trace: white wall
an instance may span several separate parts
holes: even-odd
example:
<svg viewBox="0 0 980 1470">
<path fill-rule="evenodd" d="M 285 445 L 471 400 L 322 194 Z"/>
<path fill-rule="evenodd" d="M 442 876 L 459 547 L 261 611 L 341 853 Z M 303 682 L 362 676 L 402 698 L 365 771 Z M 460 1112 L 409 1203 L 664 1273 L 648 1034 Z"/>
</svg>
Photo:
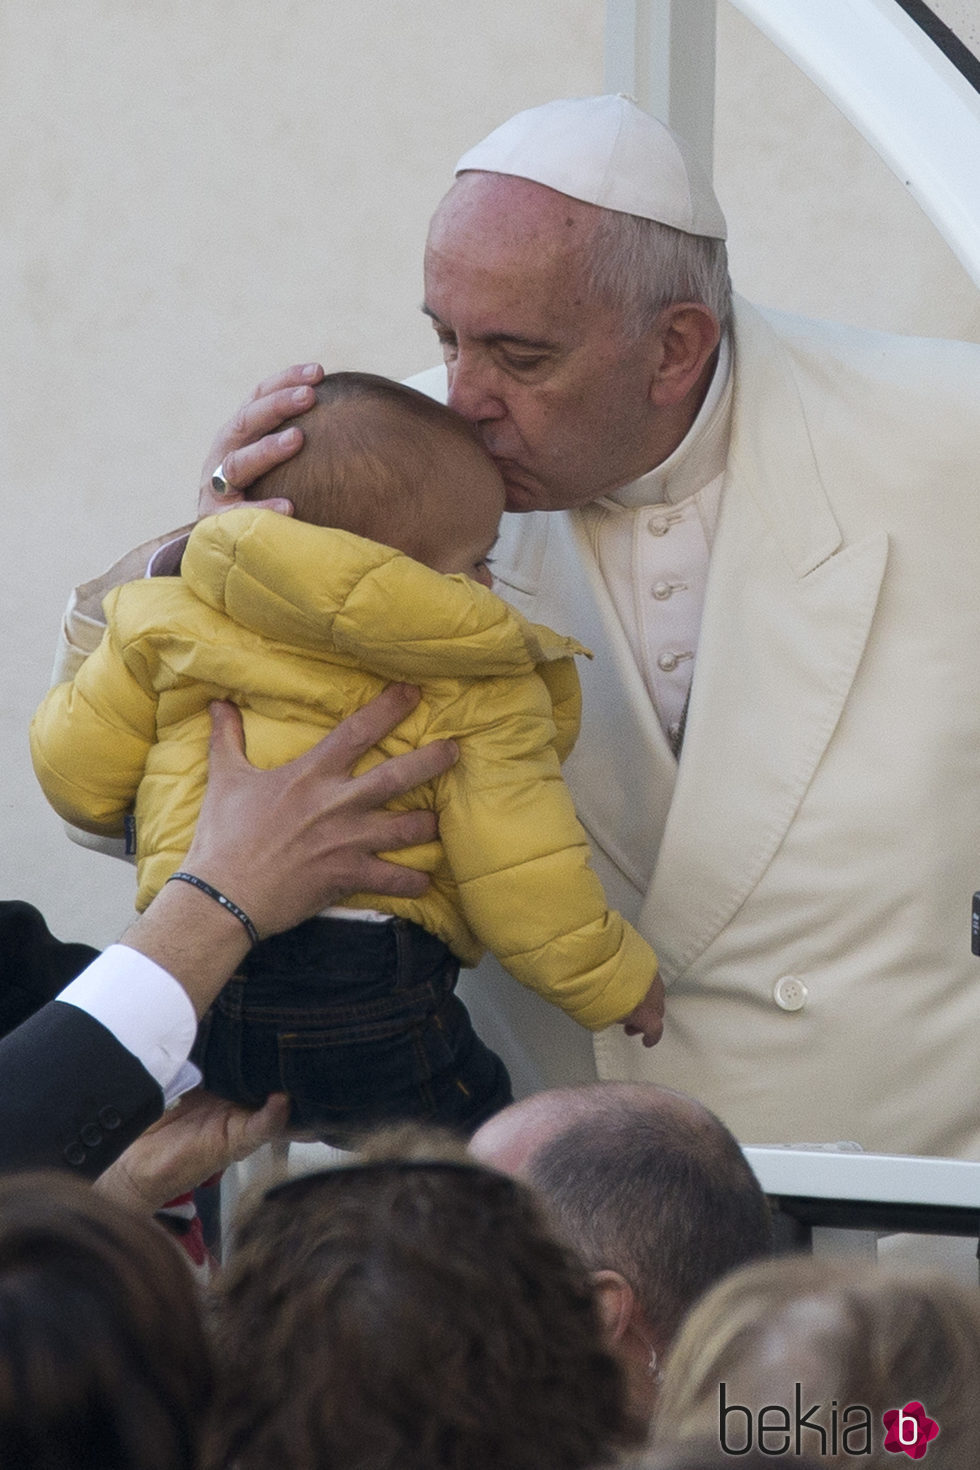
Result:
<svg viewBox="0 0 980 1470">
<path fill-rule="evenodd" d="M 277 367 L 304 358 L 404 375 L 435 360 L 430 330 L 419 315 L 421 249 L 427 220 L 461 151 L 513 111 L 553 97 L 602 90 L 604 0 L 384 0 L 211 0 L 161 0 L 143 7 L 126 0 L 9 0 L 0 10 L 0 259 L 2 266 L 0 460 L 6 534 L 4 698 L 0 707 L 0 784 L 6 840 L 0 860 L 0 896 L 25 897 L 43 907 L 57 933 L 104 944 L 125 925 L 133 886 L 124 868 L 68 845 L 34 785 L 26 752 L 26 724 L 47 682 L 51 648 L 67 589 L 137 541 L 187 517 L 200 464 L 214 430 L 256 380 Z M 731 217 L 733 268 L 740 289 L 760 300 L 904 329 L 980 337 L 977 293 L 892 177 L 806 81 L 722 1 L 719 17 L 718 189 Z"/>
</svg>

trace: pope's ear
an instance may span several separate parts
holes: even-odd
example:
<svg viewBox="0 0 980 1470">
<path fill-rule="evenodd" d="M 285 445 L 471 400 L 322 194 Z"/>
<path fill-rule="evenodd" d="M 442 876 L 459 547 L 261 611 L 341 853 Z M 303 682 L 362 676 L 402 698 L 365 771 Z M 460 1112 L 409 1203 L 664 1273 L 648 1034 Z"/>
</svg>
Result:
<svg viewBox="0 0 980 1470">
<path fill-rule="evenodd" d="M 651 402 L 658 408 L 672 407 L 682 404 L 687 397 L 699 387 L 720 340 L 719 320 L 705 304 L 694 302 L 682 302 L 670 305 L 661 312 L 656 325 L 657 353 L 650 389 Z"/>
</svg>

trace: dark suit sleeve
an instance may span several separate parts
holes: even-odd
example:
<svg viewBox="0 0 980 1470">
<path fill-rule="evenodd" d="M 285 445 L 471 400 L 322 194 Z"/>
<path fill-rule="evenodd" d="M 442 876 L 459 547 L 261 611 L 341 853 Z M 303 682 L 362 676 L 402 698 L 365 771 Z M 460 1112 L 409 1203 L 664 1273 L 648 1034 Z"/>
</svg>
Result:
<svg viewBox="0 0 980 1470">
<path fill-rule="evenodd" d="M 0 1170 L 67 1168 L 83 1177 L 96 1178 L 163 1112 L 163 1096 L 157 1081 L 105 1026 L 73 1005 L 53 1000 L 0 1041 Z"/>
<path fill-rule="evenodd" d="M 23 900 L 0 901 L 0 1035 L 6 1035 L 49 1001 L 55 999 L 62 989 L 97 957 L 98 950 L 84 944 L 62 942 L 51 934 L 41 912 Z"/>
</svg>

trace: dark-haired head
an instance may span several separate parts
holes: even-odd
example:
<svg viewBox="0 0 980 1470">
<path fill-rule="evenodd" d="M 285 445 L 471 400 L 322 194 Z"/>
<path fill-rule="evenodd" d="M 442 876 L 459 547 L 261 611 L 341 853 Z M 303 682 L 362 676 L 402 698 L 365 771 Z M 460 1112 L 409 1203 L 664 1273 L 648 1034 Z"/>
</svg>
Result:
<svg viewBox="0 0 980 1470">
<path fill-rule="evenodd" d="M 215 1422 L 214 1466 L 381 1470 L 444 1470 L 480 1466 L 509 1470 L 566 1470 L 605 1463 L 613 1448 L 636 1437 L 624 1411 L 618 1368 L 602 1348 L 587 1274 L 574 1256 L 553 1238 L 528 1191 L 507 1178 L 468 1162 L 455 1144 L 406 1145 L 404 1136 L 375 1146 L 364 1167 L 342 1168 L 273 1189 L 245 1224 L 220 1286 L 217 1319 L 220 1355 L 228 1368 Z"/>
<path fill-rule="evenodd" d="M 196 1289 L 185 1261 L 172 1242 L 154 1222 L 133 1216 L 78 1181 L 52 1174 L 11 1176 L 0 1180 L 0 1465 L 9 1470 L 194 1470 L 211 1390 L 210 1354 L 199 1316 Z"/>
<path fill-rule="evenodd" d="M 690 1096 L 652 1084 L 608 1082 L 537 1093 L 496 1115 L 476 1133 L 471 1145 L 478 1158 L 505 1168 L 530 1182 L 547 1202 L 564 1235 L 595 1270 L 614 1268 L 631 1283 L 661 1349 L 672 1339 L 685 1312 L 715 1280 L 735 1267 L 771 1253 L 772 1229 L 768 1203 L 735 1138 L 714 1114 Z"/>
</svg>

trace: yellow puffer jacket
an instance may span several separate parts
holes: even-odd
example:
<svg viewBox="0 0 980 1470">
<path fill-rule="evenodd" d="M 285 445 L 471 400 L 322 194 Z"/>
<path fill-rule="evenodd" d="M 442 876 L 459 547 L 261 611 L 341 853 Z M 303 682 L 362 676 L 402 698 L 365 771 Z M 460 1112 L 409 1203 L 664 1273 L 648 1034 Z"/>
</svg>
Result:
<svg viewBox="0 0 980 1470">
<path fill-rule="evenodd" d="M 417 900 L 358 893 L 347 904 L 406 916 L 443 938 L 465 965 L 473 965 L 488 946 L 512 974 L 594 1030 L 625 1017 L 644 996 L 656 970 L 652 950 L 607 904 L 559 768 L 578 732 L 581 693 L 571 657 L 581 646 L 525 619 L 485 588 L 461 575 L 446 577 L 383 545 L 246 506 L 200 522 L 189 539 L 180 577 L 143 580 L 117 588 L 106 600 L 107 634 L 73 681 L 50 690 L 31 726 L 34 768 L 50 802 L 63 818 L 88 831 L 117 834 L 135 803 L 139 853 L 138 908 L 146 906 L 187 852 L 206 782 L 210 700 L 231 698 L 242 710 L 248 756 L 258 766 L 271 768 L 301 753 L 393 680 L 421 685 L 422 702 L 358 769 L 439 738 L 456 739 L 461 755 L 453 770 L 391 805 L 432 809 L 438 814 L 440 841 L 392 855 L 432 876 L 428 892 Z"/>
</svg>

